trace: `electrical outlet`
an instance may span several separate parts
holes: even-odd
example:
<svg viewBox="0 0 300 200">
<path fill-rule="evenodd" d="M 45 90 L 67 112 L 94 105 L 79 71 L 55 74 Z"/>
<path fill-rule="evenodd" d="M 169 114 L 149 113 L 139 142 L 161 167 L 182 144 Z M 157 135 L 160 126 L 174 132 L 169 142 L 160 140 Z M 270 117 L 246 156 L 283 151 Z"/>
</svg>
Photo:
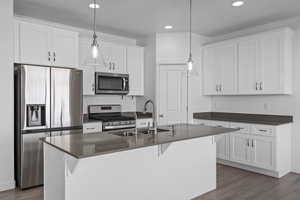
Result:
<svg viewBox="0 0 300 200">
<path fill-rule="evenodd" d="M 268 103 L 264 103 L 264 110 L 267 111 L 269 110 L 269 107 Z"/>
</svg>

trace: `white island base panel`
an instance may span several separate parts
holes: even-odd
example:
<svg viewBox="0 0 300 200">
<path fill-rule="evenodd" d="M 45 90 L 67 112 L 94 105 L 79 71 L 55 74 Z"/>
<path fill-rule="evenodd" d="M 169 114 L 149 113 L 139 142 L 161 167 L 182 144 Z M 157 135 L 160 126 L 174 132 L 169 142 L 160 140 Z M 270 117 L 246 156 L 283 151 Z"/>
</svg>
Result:
<svg viewBox="0 0 300 200">
<path fill-rule="evenodd" d="M 216 145 L 212 136 L 174 142 L 169 144 L 142 148 L 81 159 L 77 159 L 49 145 L 44 143 L 45 170 L 44 197 L 45 200 L 92 200 L 96 199 L 113 200 L 123 199 L 127 200 L 186 200 L 191 199 L 215 189 L 216 189 Z"/>
</svg>

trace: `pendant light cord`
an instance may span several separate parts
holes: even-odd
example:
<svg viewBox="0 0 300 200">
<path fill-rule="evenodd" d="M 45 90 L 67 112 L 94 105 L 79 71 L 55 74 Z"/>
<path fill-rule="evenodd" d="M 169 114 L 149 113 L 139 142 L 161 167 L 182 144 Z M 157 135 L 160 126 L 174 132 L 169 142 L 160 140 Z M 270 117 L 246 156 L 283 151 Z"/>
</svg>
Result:
<svg viewBox="0 0 300 200">
<path fill-rule="evenodd" d="M 191 58 L 192 52 L 192 46 L 191 48 L 192 44 L 192 0 L 189 0 L 189 5 L 190 17 L 189 22 L 190 20 L 189 27 L 189 41 L 190 39 L 189 43 L 190 47 L 189 45 L 189 51 L 190 51 L 189 53 Z"/>
<path fill-rule="evenodd" d="M 96 34 L 96 0 L 94 0 L 94 10 L 93 14 L 94 12 L 93 21 L 93 26 L 94 36 L 93 36 L 95 40 Z"/>
<path fill-rule="evenodd" d="M 191 48 L 192 44 L 192 0 L 189 0 L 189 13 L 190 11 L 189 16 L 189 60 L 193 59 L 192 58 L 192 46 Z M 187 123 L 189 123 L 189 70 L 187 70 L 187 75 L 186 73 L 187 77 L 186 76 L 187 80 L 187 93 L 186 91 L 187 97 L 187 104 L 186 108 L 187 112 L 186 117 Z"/>
</svg>

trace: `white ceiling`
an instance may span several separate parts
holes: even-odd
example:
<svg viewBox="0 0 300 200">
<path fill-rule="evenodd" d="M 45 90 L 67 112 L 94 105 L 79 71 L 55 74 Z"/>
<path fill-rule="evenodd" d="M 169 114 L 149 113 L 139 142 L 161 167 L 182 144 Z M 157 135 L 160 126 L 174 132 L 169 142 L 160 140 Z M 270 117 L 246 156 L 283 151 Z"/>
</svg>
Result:
<svg viewBox="0 0 300 200">
<path fill-rule="evenodd" d="M 187 25 L 188 19 L 188 0 L 100 0 L 96 0 L 101 3 L 101 8 L 97 10 L 98 12 L 97 22 L 99 31 L 135 38 L 159 32 L 165 32 L 164 25 L 174 25 L 173 31 L 186 31 L 188 27 Z M 194 32 L 208 36 L 216 36 L 225 34 L 242 29 L 275 21 L 293 17 L 300 15 L 300 0 L 246 0 L 246 4 L 243 7 L 235 8 L 231 6 L 231 0 L 193 0 L 193 26 Z M 15 14 L 22 15 L 85 28 L 91 28 L 91 10 L 87 5 L 93 0 L 14 0 L 15 4 Z"/>
</svg>

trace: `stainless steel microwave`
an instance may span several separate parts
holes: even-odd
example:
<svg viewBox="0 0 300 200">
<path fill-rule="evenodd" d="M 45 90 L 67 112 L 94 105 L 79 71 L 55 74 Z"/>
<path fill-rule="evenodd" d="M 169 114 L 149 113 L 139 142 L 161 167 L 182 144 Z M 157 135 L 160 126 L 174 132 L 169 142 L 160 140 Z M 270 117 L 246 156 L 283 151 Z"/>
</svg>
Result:
<svg viewBox="0 0 300 200">
<path fill-rule="evenodd" d="M 96 72 L 95 75 L 95 93 L 98 94 L 117 94 L 124 95 L 129 93 L 129 75 L 127 74 L 106 73 L 101 72 Z"/>
</svg>

